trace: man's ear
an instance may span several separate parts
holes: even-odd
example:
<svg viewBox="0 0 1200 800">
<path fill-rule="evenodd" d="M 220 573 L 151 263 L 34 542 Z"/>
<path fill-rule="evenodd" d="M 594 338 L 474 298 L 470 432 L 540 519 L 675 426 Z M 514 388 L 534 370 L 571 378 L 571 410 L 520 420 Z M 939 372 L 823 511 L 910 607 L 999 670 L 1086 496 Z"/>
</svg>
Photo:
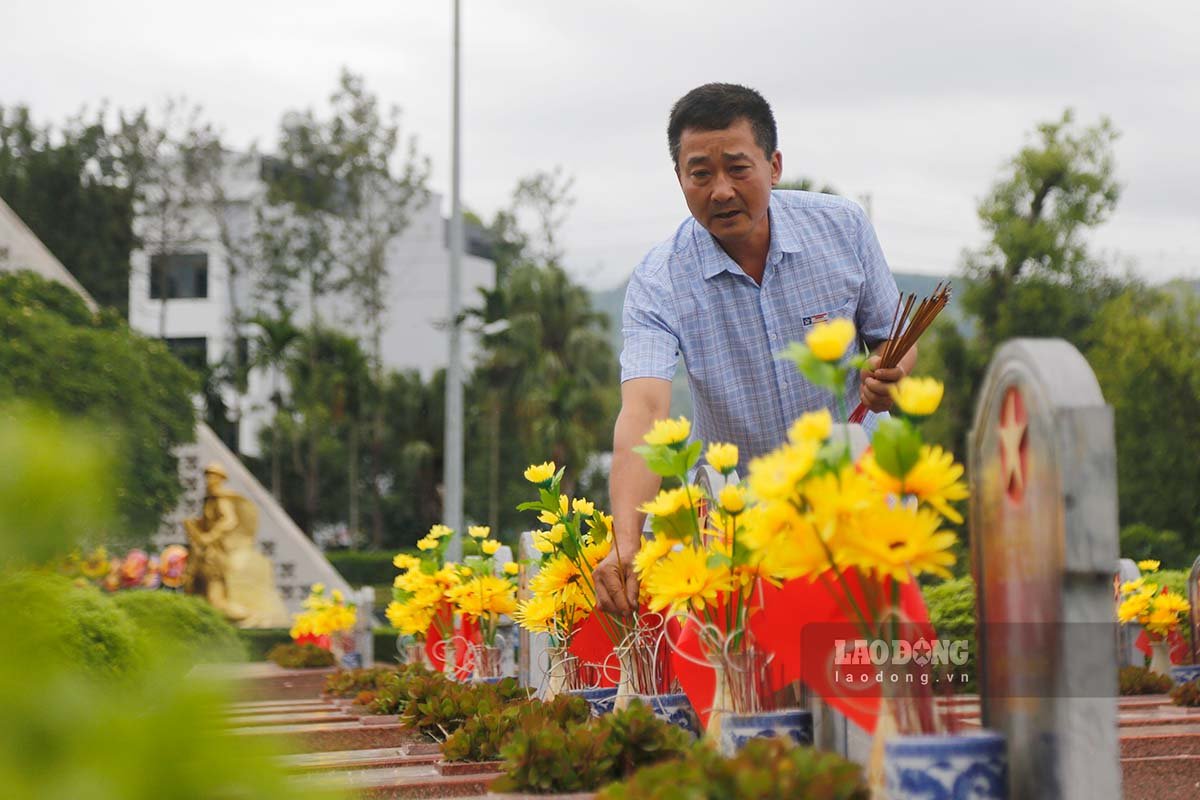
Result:
<svg viewBox="0 0 1200 800">
<path fill-rule="evenodd" d="M 771 161 L 772 173 L 771 182 L 772 188 L 780 182 L 782 174 L 782 155 L 780 151 L 776 150 L 773 155 Z"/>
</svg>

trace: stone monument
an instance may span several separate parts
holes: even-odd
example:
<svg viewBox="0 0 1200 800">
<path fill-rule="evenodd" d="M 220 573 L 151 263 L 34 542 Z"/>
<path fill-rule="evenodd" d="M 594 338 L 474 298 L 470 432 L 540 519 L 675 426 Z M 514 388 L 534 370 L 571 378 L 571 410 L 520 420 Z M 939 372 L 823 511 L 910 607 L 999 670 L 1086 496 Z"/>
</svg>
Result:
<svg viewBox="0 0 1200 800">
<path fill-rule="evenodd" d="M 1118 663 L 1119 667 L 1136 666 L 1142 666 L 1145 660 L 1143 655 L 1134 646 L 1142 627 L 1134 622 L 1117 625 L 1117 641 Z M 1119 562 L 1118 568 L 1114 577 L 1113 590 L 1114 608 L 1119 607 L 1121 600 L 1120 586 L 1127 582 L 1136 580 L 1141 577 L 1140 571 L 1133 559 L 1121 558 Z"/>
<path fill-rule="evenodd" d="M 1006 734 L 1010 766 L 1009 784 L 1011 800 L 1117 800 L 1121 795 L 1117 724 L 1115 626 L 1112 583 L 1118 560 L 1116 468 L 1112 413 L 1087 362 L 1073 346 L 1059 339 L 1016 339 L 1003 345 L 992 360 L 979 396 L 969 442 L 972 566 L 977 586 L 979 680 L 983 725 Z"/>
<path fill-rule="evenodd" d="M 1191 608 L 1190 615 L 1192 658 L 1193 664 L 1200 665 L 1200 608 L 1197 607 L 1200 602 L 1200 557 L 1196 558 L 1190 571 L 1188 580 L 1187 595 Z"/>
</svg>

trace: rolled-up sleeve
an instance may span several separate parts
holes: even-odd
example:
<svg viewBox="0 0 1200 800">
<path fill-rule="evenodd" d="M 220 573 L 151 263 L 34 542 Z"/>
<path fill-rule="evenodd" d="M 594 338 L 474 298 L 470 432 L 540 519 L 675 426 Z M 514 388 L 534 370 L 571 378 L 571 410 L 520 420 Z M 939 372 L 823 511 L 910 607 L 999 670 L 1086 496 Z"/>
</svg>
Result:
<svg viewBox="0 0 1200 800">
<path fill-rule="evenodd" d="M 620 359 L 622 382 L 637 378 L 650 377 L 672 381 L 677 368 L 679 356 L 679 340 L 663 302 L 664 291 L 652 288 L 638 269 L 634 274 L 627 288 L 624 302 L 622 331 L 623 345 Z"/>
<path fill-rule="evenodd" d="M 874 229 L 865 213 L 859 209 L 857 216 L 858 228 L 857 243 L 859 258 L 865 273 L 865 278 L 861 288 L 855 322 L 860 334 L 870 350 L 890 336 L 892 323 L 900 296 L 895 280 L 885 259 Z"/>
</svg>

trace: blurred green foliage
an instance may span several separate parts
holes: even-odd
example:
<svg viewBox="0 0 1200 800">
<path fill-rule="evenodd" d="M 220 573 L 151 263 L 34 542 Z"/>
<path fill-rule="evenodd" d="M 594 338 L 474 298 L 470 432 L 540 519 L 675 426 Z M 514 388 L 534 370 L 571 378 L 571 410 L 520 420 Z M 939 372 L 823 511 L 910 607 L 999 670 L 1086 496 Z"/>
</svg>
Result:
<svg viewBox="0 0 1200 800">
<path fill-rule="evenodd" d="M 1120 554 L 1122 558 L 1127 558 L 1137 561 L 1148 559 L 1159 560 L 1164 568 L 1189 569 L 1194 561 L 1197 553 L 1186 544 L 1182 536 L 1174 530 L 1159 530 L 1142 522 L 1124 526 L 1120 532 Z"/>
<path fill-rule="evenodd" d="M 969 657 L 964 669 L 970 677 L 966 684 L 954 683 L 955 692 L 973 692 L 977 690 L 975 585 L 972 577 L 966 576 L 924 587 L 922 591 L 930 616 L 930 622 L 941 639 L 967 640 Z"/>
<path fill-rule="evenodd" d="M 132 590 L 117 592 L 111 596 L 115 606 L 126 614 L 138 628 L 154 641 L 156 650 L 162 656 L 187 666 L 209 662 L 237 662 L 246 660 L 246 647 L 238 634 L 238 630 L 207 602 L 200 598 L 163 590 Z"/>
<path fill-rule="evenodd" d="M 330 563 L 352 587 L 368 585 L 387 585 L 390 590 L 382 598 L 391 598 L 390 587 L 398 573 L 392 560 L 398 551 L 378 551 L 332 550 L 325 553 Z M 381 599 L 377 594 L 377 600 Z"/>
<path fill-rule="evenodd" d="M 60 468 L 72 474 L 81 493 L 60 498 L 73 505 L 93 503 L 96 484 L 78 481 L 78 472 L 95 468 L 94 462 L 73 463 L 75 451 L 88 446 L 111 456 L 112 488 L 115 515 L 109 522 L 106 537 L 109 543 L 145 541 L 174 507 L 182 492 L 175 447 L 193 440 L 196 420 L 191 394 L 198 388 L 196 378 L 160 342 L 137 335 L 112 310 L 93 314 L 72 290 L 28 272 L 0 274 L 0 406 L 18 401 L 39 406 L 44 412 L 93 424 L 92 445 L 80 445 L 78 436 L 67 432 L 59 439 L 69 449 L 21 448 L 30 459 L 61 459 Z M 24 479 L 35 493 L 44 493 L 48 484 L 33 474 Z M 37 510 L 30 494 L 16 496 L 29 513 L 57 513 Z M 37 438 L 38 421 L 22 435 Z M 17 464 L 17 472 L 30 469 Z"/>
<path fill-rule="evenodd" d="M 139 627 L 112 598 L 61 577 L 17 567 L 67 552 L 82 536 L 108 524 L 96 499 L 113 495 L 116 484 L 103 459 L 95 456 L 104 441 L 73 424 L 10 408 L 0 417 L 0 464 L 37 466 L 19 479 L 0 478 L 0 636 L 5 652 L 0 668 L 0 795 L 17 800 L 208 800 L 215 798 L 259 799 L 314 796 L 303 787 L 289 783 L 272 761 L 273 748 L 222 732 L 224 693 L 216 686 L 182 678 L 170 659 L 171 648 L 151 626 Z M 31 501 L 46 506 L 35 513 L 26 508 Z M 35 490 L 33 498 L 17 491 Z"/>
</svg>

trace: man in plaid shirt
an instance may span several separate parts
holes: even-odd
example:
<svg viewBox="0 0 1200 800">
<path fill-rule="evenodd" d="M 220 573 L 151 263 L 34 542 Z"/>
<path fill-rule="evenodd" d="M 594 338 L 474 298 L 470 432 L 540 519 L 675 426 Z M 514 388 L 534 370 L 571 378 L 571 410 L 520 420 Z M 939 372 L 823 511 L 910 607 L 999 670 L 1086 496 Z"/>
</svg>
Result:
<svg viewBox="0 0 1200 800">
<path fill-rule="evenodd" d="M 792 365 L 774 358 L 789 342 L 801 340 L 813 325 L 841 316 L 854 321 L 863 344 L 873 352 L 887 342 L 899 294 L 868 218 L 856 204 L 834 196 L 804 192 L 774 192 L 783 170 L 773 113 L 764 98 L 754 90 L 730 84 L 706 84 L 686 94 L 672 109 L 667 132 L 671 156 L 691 217 L 680 225 L 673 237 L 654 248 L 636 268 L 626 294 L 623 319 L 622 406 L 615 428 L 610 487 L 617 547 L 594 570 L 598 604 L 605 610 L 627 614 L 636 608 L 638 586 L 631 559 L 639 547 L 644 516 L 636 509 L 656 494 L 660 480 L 633 451 L 656 420 L 668 416 L 671 383 L 680 355 L 684 358 L 695 408 L 694 436 L 709 441 L 737 444 L 742 465 L 785 442 L 789 424 L 804 412 L 833 407 L 833 395 L 808 384 Z M 862 401 L 871 410 L 864 427 L 872 432 L 876 415 L 892 406 L 888 388 L 911 370 L 916 358 L 915 346 L 895 369 L 877 369 L 877 357 L 861 375 L 852 375 L 845 389 L 846 410 Z"/>
</svg>

